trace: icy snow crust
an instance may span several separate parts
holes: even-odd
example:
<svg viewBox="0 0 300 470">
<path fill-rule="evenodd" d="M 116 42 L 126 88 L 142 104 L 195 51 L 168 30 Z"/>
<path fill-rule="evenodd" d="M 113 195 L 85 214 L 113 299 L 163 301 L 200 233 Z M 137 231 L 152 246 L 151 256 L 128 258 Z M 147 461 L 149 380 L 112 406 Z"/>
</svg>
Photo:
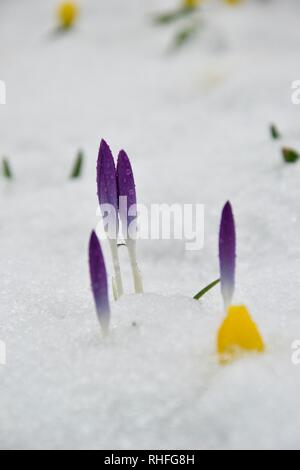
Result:
<svg viewBox="0 0 300 470">
<path fill-rule="evenodd" d="M 300 148 L 300 108 L 291 104 L 291 82 L 300 77 L 299 56 L 299 0 L 249 1 L 241 8 L 229 9 L 213 2 L 205 11 L 205 27 L 196 42 L 177 54 L 166 53 L 174 28 L 158 30 L 151 25 L 150 14 L 174 3 L 161 1 L 117 0 L 83 2 L 82 18 L 76 29 L 66 36 L 53 34 L 53 8 L 56 2 L 6 0 L 0 4 L 0 78 L 7 83 L 7 106 L 0 106 L 1 154 L 9 155 L 17 180 L 11 184 L 0 182 L 0 340 L 7 342 L 7 366 L 0 366 L 0 448 L 22 448 L 80 449 L 183 448 L 300 448 L 300 368 L 291 364 L 291 342 L 300 338 L 299 283 L 300 245 L 299 195 L 300 165 L 283 166 L 279 147 L 284 144 Z M 204 203 L 206 208 L 205 246 L 201 252 L 186 253 L 182 242 L 144 242 L 139 245 L 139 257 L 147 294 L 141 296 L 127 295 L 112 307 L 112 331 L 110 337 L 102 340 L 89 287 L 87 247 L 91 229 L 97 225 L 95 169 L 99 138 L 105 137 L 115 153 L 123 146 L 133 160 L 140 202 Z M 227 368 L 219 366 L 215 352 L 216 331 L 224 315 L 219 287 L 198 303 L 191 296 L 218 276 L 217 239 L 221 208 L 228 198 L 233 202 L 238 231 L 238 266 L 236 303 L 246 303 L 263 335 L 268 348 L 264 356 L 248 355 Z M 84 179 L 73 183 L 67 180 L 77 149 L 84 148 L 88 158 Z M 274 121 L 285 135 L 283 143 L 274 143 L 268 136 L 268 124 Z M 133 292 L 126 250 L 120 251 L 128 293 Z M 105 245 L 106 260 L 111 273 L 110 256 Z"/>
</svg>

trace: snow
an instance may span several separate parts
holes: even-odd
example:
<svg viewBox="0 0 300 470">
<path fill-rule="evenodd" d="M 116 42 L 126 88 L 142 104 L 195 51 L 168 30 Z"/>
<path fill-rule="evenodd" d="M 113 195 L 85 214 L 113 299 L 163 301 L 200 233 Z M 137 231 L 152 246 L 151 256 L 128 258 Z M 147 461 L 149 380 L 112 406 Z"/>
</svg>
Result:
<svg viewBox="0 0 300 470">
<path fill-rule="evenodd" d="M 0 447 L 6 449 L 152 449 L 235 449 L 244 448 L 280 449 L 299 448 L 300 414 L 298 403 L 300 371 L 291 361 L 291 343 L 300 337 L 299 295 L 300 230 L 299 165 L 284 166 L 280 156 L 280 146 L 287 145 L 300 149 L 299 108 L 291 103 L 291 83 L 300 76 L 298 22 L 300 7 L 298 0 L 249 1 L 233 9 L 212 0 L 205 8 L 205 26 L 196 41 L 175 54 L 167 51 L 175 28 L 157 28 L 151 24 L 151 14 L 175 4 L 171 1 L 111 0 L 82 0 L 82 16 L 76 28 L 66 35 L 53 34 L 55 2 L 2 0 L 0 4 L 0 79 L 7 83 L 7 105 L 0 105 L 0 153 L 9 157 L 17 180 L 11 183 L 0 181 L 0 340 L 7 344 L 7 366 L 0 366 Z M 89 286 L 87 248 L 91 229 L 98 224 L 95 173 L 97 150 L 101 137 L 105 137 L 115 153 L 122 147 L 129 153 L 135 172 L 140 203 L 205 203 L 205 246 L 200 252 L 185 252 L 183 241 L 146 241 L 139 243 L 139 259 L 147 294 L 134 297 L 126 250 L 121 251 L 127 295 L 118 303 L 112 303 L 112 335 L 102 339 Z M 264 355 L 247 355 L 226 368 L 219 365 L 215 352 L 216 333 L 224 315 L 219 287 L 199 302 L 192 301 L 193 295 L 218 276 L 217 239 L 221 208 L 229 198 L 234 206 L 238 232 L 238 281 L 235 302 L 247 304 L 268 346 Z M 88 155 L 84 178 L 72 183 L 67 178 L 79 147 Z M 274 143 L 267 134 L 270 122 L 277 123 L 285 139 Z M 111 273 L 110 254 L 105 245 L 106 259 Z"/>
</svg>

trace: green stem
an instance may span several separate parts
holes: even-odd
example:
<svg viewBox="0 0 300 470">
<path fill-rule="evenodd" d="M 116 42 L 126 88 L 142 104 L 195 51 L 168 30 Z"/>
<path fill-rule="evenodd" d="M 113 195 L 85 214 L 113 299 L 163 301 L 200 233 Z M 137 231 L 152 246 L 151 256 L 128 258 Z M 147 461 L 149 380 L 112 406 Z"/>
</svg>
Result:
<svg viewBox="0 0 300 470">
<path fill-rule="evenodd" d="M 10 164 L 8 160 L 4 158 L 2 161 L 2 171 L 4 178 L 9 179 L 13 179 L 13 174 L 11 169 Z"/>
<path fill-rule="evenodd" d="M 217 285 L 220 283 L 220 279 L 218 279 L 213 282 L 206 287 L 197 294 L 194 297 L 195 300 L 200 300 L 203 296 Z"/>
<path fill-rule="evenodd" d="M 196 8 L 188 7 L 183 7 L 183 8 L 156 16 L 154 20 L 158 24 L 168 24 L 178 20 L 183 17 L 184 17 L 192 13 L 196 10 Z"/>
<path fill-rule="evenodd" d="M 84 155 L 82 151 L 80 151 L 77 156 L 71 173 L 70 178 L 73 179 L 77 179 L 81 177 L 82 173 L 83 166 L 84 160 Z"/>
<path fill-rule="evenodd" d="M 281 135 L 276 125 L 274 124 L 272 124 L 270 128 L 271 137 L 275 140 L 277 140 L 281 138 Z"/>
</svg>

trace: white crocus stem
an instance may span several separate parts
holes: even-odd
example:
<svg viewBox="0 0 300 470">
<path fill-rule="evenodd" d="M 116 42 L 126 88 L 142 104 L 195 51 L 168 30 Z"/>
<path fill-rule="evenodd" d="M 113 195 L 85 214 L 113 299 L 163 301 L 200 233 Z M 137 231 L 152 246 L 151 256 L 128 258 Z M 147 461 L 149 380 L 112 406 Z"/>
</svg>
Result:
<svg viewBox="0 0 300 470">
<path fill-rule="evenodd" d="M 122 277 L 121 273 L 119 257 L 117 241 L 116 239 L 109 238 L 109 240 L 112 256 L 115 275 L 115 280 L 118 299 L 122 296 L 124 292 L 123 287 Z"/>
<path fill-rule="evenodd" d="M 113 276 L 112 281 L 112 283 L 113 297 L 116 302 L 118 299 L 118 293 L 115 279 Z"/>
<path fill-rule="evenodd" d="M 143 284 L 141 274 L 137 264 L 136 247 L 136 240 L 133 240 L 128 238 L 126 242 L 127 249 L 128 249 L 131 266 L 133 275 L 135 290 L 136 294 L 142 294 L 143 292 Z"/>
</svg>

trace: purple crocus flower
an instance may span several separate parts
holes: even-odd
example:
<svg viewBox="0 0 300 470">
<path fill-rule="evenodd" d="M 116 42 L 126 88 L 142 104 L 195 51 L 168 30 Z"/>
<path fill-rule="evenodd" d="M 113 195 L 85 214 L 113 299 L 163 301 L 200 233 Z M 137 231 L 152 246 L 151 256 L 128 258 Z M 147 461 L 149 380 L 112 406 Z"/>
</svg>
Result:
<svg viewBox="0 0 300 470">
<path fill-rule="evenodd" d="M 137 222 L 137 204 L 135 183 L 132 169 L 130 161 L 125 151 L 123 149 L 119 154 L 117 168 L 118 191 L 119 195 L 119 212 L 122 223 L 124 239 L 126 239 L 126 243 L 128 250 L 134 279 L 135 291 L 139 294 L 143 292 L 143 287 L 142 278 L 138 267 L 136 250 Z"/>
<path fill-rule="evenodd" d="M 97 165 L 97 180 L 98 198 L 103 217 L 105 220 L 105 230 L 109 232 L 110 239 L 111 238 L 117 239 L 118 233 L 118 196 L 116 172 L 115 164 L 111 150 L 105 140 L 102 140 L 100 146 Z"/>
<path fill-rule="evenodd" d="M 106 267 L 100 243 L 94 230 L 91 235 L 89 246 L 89 263 L 91 282 L 91 286 L 95 302 L 97 313 L 102 329 L 105 334 L 108 332 L 110 319 L 110 310 L 108 294 L 108 285 Z"/>
<path fill-rule="evenodd" d="M 136 196 L 136 191 L 134 178 L 132 169 L 130 161 L 125 151 L 121 150 L 118 157 L 117 172 L 118 191 L 119 197 L 119 212 L 122 223 L 124 235 L 125 238 L 129 237 L 133 235 L 135 238 L 135 233 L 136 227 L 133 227 L 133 233 L 128 233 L 129 228 L 134 220 L 136 220 L 137 216 L 136 203 L 137 203 Z"/>
<path fill-rule="evenodd" d="M 98 198 L 104 222 L 104 228 L 107 233 L 110 244 L 112 255 L 115 274 L 115 279 L 119 298 L 123 293 L 123 288 L 117 244 L 118 240 L 119 228 L 118 199 L 117 178 L 115 165 L 112 153 L 107 143 L 102 139 L 100 146 L 97 165 L 97 180 Z"/>
<path fill-rule="evenodd" d="M 226 310 L 230 306 L 233 297 L 235 285 L 236 250 L 236 235 L 234 218 L 231 203 L 227 202 L 223 210 L 220 229 L 219 246 L 220 267 L 221 277 L 221 288 Z"/>
</svg>

